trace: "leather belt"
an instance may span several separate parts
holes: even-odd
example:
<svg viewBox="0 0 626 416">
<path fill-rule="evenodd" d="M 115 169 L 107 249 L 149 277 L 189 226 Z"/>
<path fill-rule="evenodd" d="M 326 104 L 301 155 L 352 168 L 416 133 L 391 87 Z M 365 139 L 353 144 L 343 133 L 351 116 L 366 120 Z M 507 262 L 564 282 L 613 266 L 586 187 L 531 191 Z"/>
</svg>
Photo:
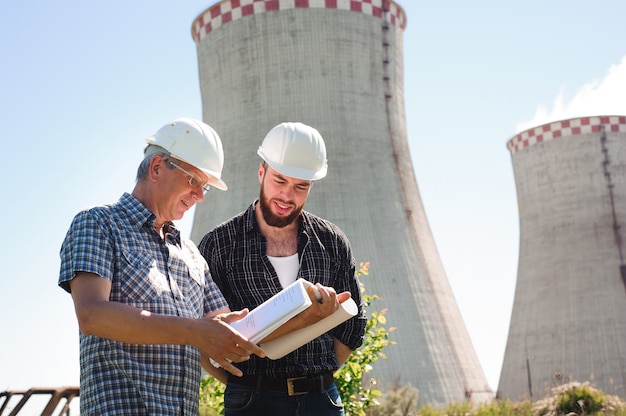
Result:
<svg viewBox="0 0 626 416">
<path fill-rule="evenodd" d="M 319 393 L 331 386 L 335 382 L 332 373 L 323 373 L 319 374 L 300 377 L 282 378 L 275 378 L 263 376 L 247 375 L 240 377 L 229 375 L 228 379 L 228 383 L 238 384 L 256 388 L 260 391 L 272 391 L 286 393 L 290 396 L 300 395 L 315 392 Z"/>
</svg>

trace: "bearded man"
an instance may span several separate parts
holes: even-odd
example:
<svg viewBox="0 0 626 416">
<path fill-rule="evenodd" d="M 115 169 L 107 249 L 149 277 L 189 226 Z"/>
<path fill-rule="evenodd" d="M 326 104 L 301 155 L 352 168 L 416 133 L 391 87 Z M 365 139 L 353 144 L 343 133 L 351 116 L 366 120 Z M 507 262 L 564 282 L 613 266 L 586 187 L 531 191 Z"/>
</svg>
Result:
<svg viewBox="0 0 626 416">
<path fill-rule="evenodd" d="M 327 175 L 326 147 L 320 134 L 316 129 L 301 123 L 280 123 L 267 134 L 257 152 L 262 159 L 258 169 L 260 196 L 243 212 L 208 232 L 198 247 L 207 261 L 212 275 L 232 310 L 253 309 L 299 278 L 313 282 L 321 295 L 321 300 L 313 302 L 310 308 L 290 322 L 293 328 L 305 326 L 337 309 L 339 303 L 352 296 L 359 308 L 357 315 L 278 360 L 253 356 L 247 362 L 233 363 L 244 375 L 238 378 L 219 369 L 210 372 L 227 385 L 224 398 L 225 415 L 344 415 L 343 404 L 333 380 L 333 374 L 362 343 L 366 324 L 354 259 L 348 238 L 335 224 L 303 210 L 314 182 Z M 314 297 L 310 287 L 309 296 Z"/>
</svg>

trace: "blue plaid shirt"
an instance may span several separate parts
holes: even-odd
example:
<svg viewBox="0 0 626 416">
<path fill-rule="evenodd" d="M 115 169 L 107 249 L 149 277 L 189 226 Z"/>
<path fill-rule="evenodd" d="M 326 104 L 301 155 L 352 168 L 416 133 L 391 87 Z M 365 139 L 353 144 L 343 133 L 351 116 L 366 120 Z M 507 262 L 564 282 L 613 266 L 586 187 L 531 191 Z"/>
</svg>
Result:
<svg viewBox="0 0 626 416">
<path fill-rule="evenodd" d="M 119 302 L 158 314 L 179 316 L 196 319 L 227 304 L 210 276 L 207 265 L 194 244 L 186 239 L 181 239 L 179 231 L 169 222 L 164 229 L 165 241 L 160 237 L 153 226 L 156 216 L 134 197 L 125 193 L 117 203 L 85 210 L 76 215 L 62 244 L 59 285 L 69 293 L 69 282 L 79 272 L 95 273 L 111 282 L 110 301 Z M 94 336 L 86 336 L 80 333 L 80 389 L 81 415 L 198 415 L 199 387 L 201 373 L 200 354 L 196 347 L 176 345 L 143 345 L 129 344 Z"/>
<path fill-rule="evenodd" d="M 355 273 L 355 263 L 347 237 L 337 226 L 304 210 L 299 220 L 298 247 L 300 266 L 297 277 L 334 288 L 337 292 L 350 291 L 353 299 L 359 307 L 359 312 L 356 316 L 278 360 L 263 359 L 253 355 L 248 361 L 236 364 L 245 374 L 262 375 L 273 377 L 294 377 L 338 370 L 339 366 L 334 351 L 334 337 L 354 350 L 362 344 L 366 322 L 366 318 L 361 303 L 361 296 L 358 278 Z M 266 255 L 267 242 L 260 232 L 255 215 L 254 202 L 246 211 L 207 233 L 199 245 L 199 250 L 207 260 L 212 276 L 229 303 L 231 310 L 253 309 L 280 291 L 282 287 L 275 270 Z"/>
</svg>

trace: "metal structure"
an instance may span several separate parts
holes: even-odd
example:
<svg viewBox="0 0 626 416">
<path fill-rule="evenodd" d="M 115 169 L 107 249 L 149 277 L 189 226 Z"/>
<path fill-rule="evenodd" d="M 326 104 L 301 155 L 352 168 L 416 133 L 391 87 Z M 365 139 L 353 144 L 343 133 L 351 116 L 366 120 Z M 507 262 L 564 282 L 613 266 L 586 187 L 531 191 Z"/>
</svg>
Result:
<svg viewBox="0 0 626 416">
<path fill-rule="evenodd" d="M 375 362 L 373 374 L 382 386 L 408 383 L 419 389 L 420 403 L 442 404 L 467 400 L 482 402 L 493 397 L 478 361 L 443 268 L 423 208 L 408 148 L 403 93 L 403 33 L 406 23 L 404 11 L 394 2 L 375 0 L 348 1 L 336 0 L 235 0 L 217 3 L 198 16 L 191 27 L 197 47 L 204 120 L 218 131 L 223 141 L 225 157 L 224 179 L 230 187 L 226 194 L 211 194 L 197 207 L 191 237 L 197 243 L 210 228 L 242 211 L 259 195 L 259 185 L 256 174 L 260 160 L 255 152 L 268 131 L 282 121 L 299 121 L 314 127 L 323 135 L 328 152 L 328 175 L 314 185 L 305 209 L 332 221 L 342 228 L 351 240 L 357 261 L 371 261 L 370 276 L 362 277 L 367 293 L 383 295 L 372 307 L 378 309 L 388 308 L 388 324 L 396 329 L 390 338 L 397 343 L 384 350 L 388 357 Z"/>
<path fill-rule="evenodd" d="M 517 282 L 510 326 L 498 391 L 499 395 L 514 400 L 521 398 L 543 398 L 553 386 L 569 381 L 590 382 L 606 393 L 626 397 L 626 273 L 624 236 L 626 221 L 626 116 L 598 116 L 571 119 L 550 123 L 522 132 L 511 139 L 507 145 L 511 153 L 518 196 L 520 225 L 520 246 Z"/>
<path fill-rule="evenodd" d="M 51 416 L 55 413 L 60 416 L 70 416 L 70 404 L 74 398 L 78 398 L 80 393 L 78 386 L 63 387 L 36 387 L 25 390 L 8 390 L 0 393 L 0 399 L 2 399 L 2 404 L 0 407 L 0 415 L 7 414 L 10 416 L 14 416 L 19 414 L 21 410 L 26 409 L 27 402 L 37 396 L 50 397 L 40 415 L 43 416 Z M 13 398 L 20 398 L 12 408 L 10 404 Z"/>
</svg>

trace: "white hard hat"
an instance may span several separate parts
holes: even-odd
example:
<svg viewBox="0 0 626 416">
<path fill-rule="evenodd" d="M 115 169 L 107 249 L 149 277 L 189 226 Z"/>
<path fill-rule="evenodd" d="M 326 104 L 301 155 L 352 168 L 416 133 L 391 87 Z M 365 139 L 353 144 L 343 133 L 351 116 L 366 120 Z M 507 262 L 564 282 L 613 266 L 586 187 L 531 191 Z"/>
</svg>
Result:
<svg viewBox="0 0 626 416">
<path fill-rule="evenodd" d="M 305 180 L 319 180 L 327 175 L 327 164 L 325 143 L 321 135 L 316 129 L 299 122 L 283 122 L 269 131 L 258 150 L 257 154 L 274 169 L 284 175 Z"/>
<path fill-rule="evenodd" d="M 187 163 L 204 172 L 209 177 L 208 184 L 222 190 L 228 190 L 227 185 L 220 179 L 224 161 L 224 157 L 221 139 L 218 135 L 210 126 L 203 122 L 192 118 L 178 118 L 163 126 L 153 135 L 145 139 L 148 144 L 159 146 L 170 152 L 171 156 Z"/>
</svg>

